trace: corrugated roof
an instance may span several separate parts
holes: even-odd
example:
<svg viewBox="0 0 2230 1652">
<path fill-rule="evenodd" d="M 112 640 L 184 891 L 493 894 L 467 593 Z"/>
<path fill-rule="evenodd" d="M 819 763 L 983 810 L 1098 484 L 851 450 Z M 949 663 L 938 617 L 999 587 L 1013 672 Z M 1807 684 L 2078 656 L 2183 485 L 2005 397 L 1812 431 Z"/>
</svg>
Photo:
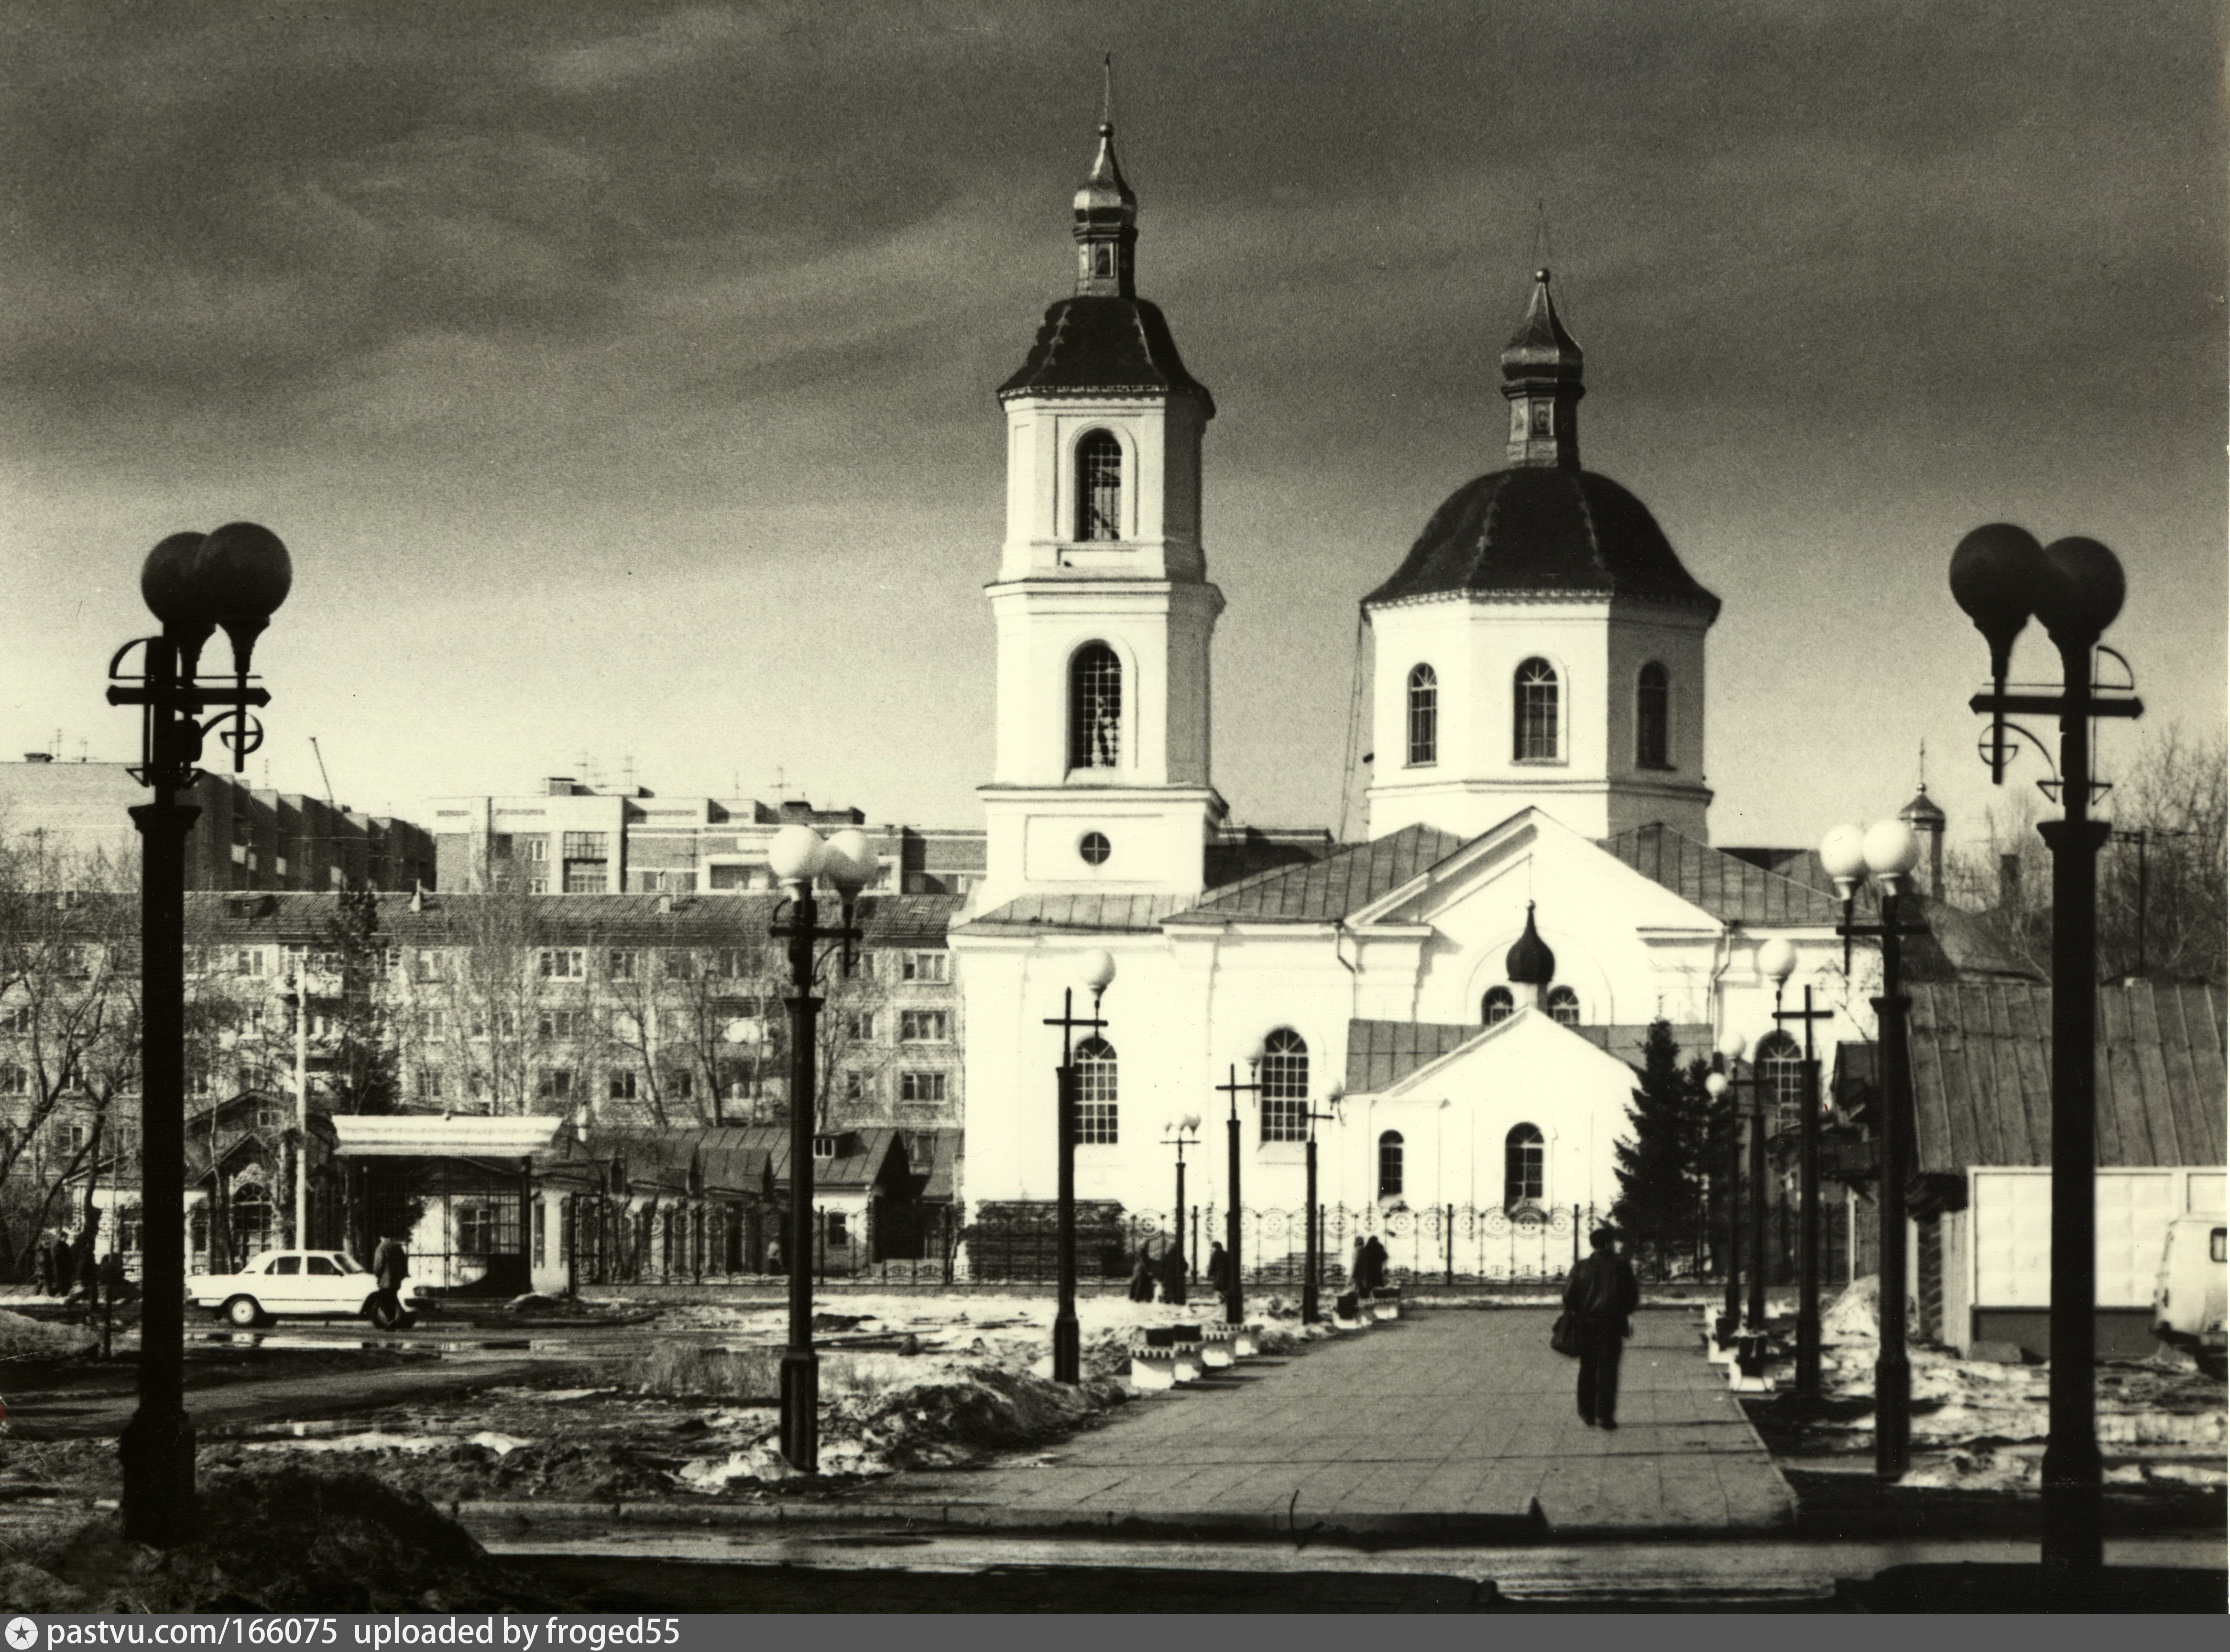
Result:
<svg viewBox="0 0 2230 1652">
<path fill-rule="evenodd" d="M 1021 896 L 966 923 L 966 929 L 978 933 L 1022 933 L 1049 932 L 1153 932 L 1175 912 L 1187 904 L 1183 897 L 1167 895 L 1128 895 L 1083 894 Z"/>
<path fill-rule="evenodd" d="M 591 1129 L 586 1146 L 590 1156 L 608 1161 L 616 1156 L 624 1163 L 631 1181 L 645 1180 L 637 1166 L 686 1166 L 693 1152 L 702 1153 L 709 1188 L 713 1182 L 716 1165 L 729 1180 L 738 1174 L 754 1178 L 770 1161 L 777 1186 L 787 1186 L 790 1179 L 789 1129 L 777 1124 L 641 1129 Z M 839 1129 L 835 1133 L 852 1141 L 854 1151 L 816 1161 L 814 1178 L 815 1186 L 858 1191 L 873 1184 L 893 1152 L 904 1161 L 907 1156 L 900 1131 L 888 1126 Z"/>
<path fill-rule="evenodd" d="M 1610 1055 L 1639 1070 L 1643 1066 L 1650 1023 L 1617 1023 L 1576 1026 L 1571 1030 Z M 1709 1059 L 1714 1049 L 1715 1036 L 1710 1025 L 1700 1023 L 1673 1023 L 1671 1029 L 1681 1066 L 1698 1057 Z"/>
<path fill-rule="evenodd" d="M 380 894 L 377 937 L 383 943 L 434 946 L 464 943 L 485 926 L 516 926 L 520 945 L 562 944 L 586 940 L 673 945 L 732 945 L 765 938 L 781 897 L 772 892 L 672 896 L 646 894 L 519 895 L 427 892 L 414 912 L 409 894 Z M 189 932 L 194 939 L 319 940 L 339 911 L 337 894 L 286 892 L 193 892 L 186 895 Z M 951 917 L 964 902 L 958 894 L 866 894 L 857 903 L 857 920 L 869 945 L 942 945 Z M 820 903 L 824 923 L 835 917 L 834 897 L 823 896 Z"/>
<path fill-rule="evenodd" d="M 2049 1165 L 2051 1152 L 2051 988 L 2014 981 L 1914 984 L 1911 1037 L 1917 1140 L 1922 1171 L 1952 1171 L 1978 1165 Z M 2220 988 L 2143 984 L 2100 990 L 2097 1049 L 2097 1161 L 2101 1166 L 2220 1165 L 2225 1162 L 2225 998 Z"/>
<path fill-rule="evenodd" d="M 1465 840 L 1419 823 L 1364 844 L 1346 846 L 1319 861 L 1265 871 L 1215 892 L 1210 898 L 1170 919 L 1176 925 L 1211 924 L 1235 921 L 1329 922 L 1344 917 L 1403 886 L 1462 847 Z"/>
<path fill-rule="evenodd" d="M 1484 1032 L 1480 1025 L 1414 1023 L 1354 1019 L 1349 1023 L 1346 1089 L 1352 1094 L 1377 1094 Z"/>
<path fill-rule="evenodd" d="M 1751 925 L 1832 926 L 1841 922 L 1841 905 L 1834 897 L 1695 841 L 1664 825 L 1652 823 L 1600 842 L 1600 847 L 1616 859 L 1720 920 Z"/>
</svg>

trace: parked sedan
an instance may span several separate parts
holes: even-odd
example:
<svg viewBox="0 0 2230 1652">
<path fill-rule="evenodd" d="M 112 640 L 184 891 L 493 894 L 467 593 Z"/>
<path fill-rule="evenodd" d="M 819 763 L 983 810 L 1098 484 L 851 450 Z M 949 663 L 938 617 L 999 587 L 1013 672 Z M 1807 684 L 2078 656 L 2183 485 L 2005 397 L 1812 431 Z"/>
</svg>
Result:
<svg viewBox="0 0 2230 1652">
<path fill-rule="evenodd" d="M 242 1328 L 252 1328 L 279 1318 L 364 1318 L 383 1328 L 409 1328 L 417 1317 L 416 1283 L 406 1278 L 395 1302 L 386 1302 L 366 1268 L 343 1252 L 326 1250 L 280 1250 L 259 1255 L 236 1274 L 190 1275 L 185 1282 L 188 1300 Z"/>
</svg>

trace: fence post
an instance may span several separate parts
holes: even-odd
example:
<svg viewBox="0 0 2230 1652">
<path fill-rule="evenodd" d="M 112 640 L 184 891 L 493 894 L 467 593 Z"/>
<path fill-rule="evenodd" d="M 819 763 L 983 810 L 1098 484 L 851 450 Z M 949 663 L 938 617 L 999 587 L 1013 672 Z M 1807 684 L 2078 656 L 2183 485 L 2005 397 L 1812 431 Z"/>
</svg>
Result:
<svg viewBox="0 0 2230 1652">
<path fill-rule="evenodd" d="M 1572 1261 L 1576 1267 L 1582 1257 L 1581 1242 L 1582 1207 L 1576 1201 L 1572 1207 L 1573 1217 Z"/>
<path fill-rule="evenodd" d="M 1455 1208 L 1452 1202 L 1445 1206 L 1446 1229 L 1445 1233 L 1444 1282 L 1453 1287 L 1455 1276 L 1453 1264 Z"/>
</svg>

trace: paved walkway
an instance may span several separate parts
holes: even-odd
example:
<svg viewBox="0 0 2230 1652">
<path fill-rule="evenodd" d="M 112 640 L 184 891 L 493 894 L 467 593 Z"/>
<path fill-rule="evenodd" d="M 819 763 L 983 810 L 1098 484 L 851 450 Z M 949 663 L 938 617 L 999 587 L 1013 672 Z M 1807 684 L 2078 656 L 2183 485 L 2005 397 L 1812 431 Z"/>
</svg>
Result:
<svg viewBox="0 0 2230 1652">
<path fill-rule="evenodd" d="M 1775 1531 L 1794 1525 L 1795 1499 L 1718 1371 L 1704 1361 L 1690 1313 L 1639 1313 L 1624 1362 L 1619 1429 L 1608 1433 L 1583 1426 L 1573 1404 L 1576 1365 L 1548 1348 L 1551 1310 L 1435 1310 L 1312 1346 L 1290 1358 L 1246 1362 L 1236 1373 L 1134 1401 L 1103 1426 L 1038 1456 L 981 1470 L 914 1473 L 875 1488 L 874 1501 L 939 1504 L 953 1523 L 1124 1526 L 1460 1534 L 1479 1539 L 1587 1533 L 1625 1537 Z"/>
</svg>

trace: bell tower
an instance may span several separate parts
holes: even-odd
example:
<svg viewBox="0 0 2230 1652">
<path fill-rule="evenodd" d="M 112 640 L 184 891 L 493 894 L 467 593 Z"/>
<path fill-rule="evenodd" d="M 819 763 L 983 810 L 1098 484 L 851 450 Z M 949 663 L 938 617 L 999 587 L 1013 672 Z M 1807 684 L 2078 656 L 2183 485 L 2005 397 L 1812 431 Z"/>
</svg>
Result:
<svg viewBox="0 0 2230 1652">
<path fill-rule="evenodd" d="M 1210 781 L 1210 642 L 1223 597 L 1207 578 L 1201 539 L 1201 443 L 1214 400 L 1186 371 L 1159 308 L 1136 295 L 1137 200 L 1116 160 L 1113 124 L 1103 120 L 1092 166 L 1073 197 L 1074 292 L 1050 307 L 1025 363 L 998 390 L 1009 427 L 1006 531 L 998 576 L 988 587 L 998 636 L 996 775 L 983 789 L 989 842 L 981 912 L 1027 894 L 1197 894 L 1202 887 L 1205 840 L 1225 810 Z"/>
</svg>

